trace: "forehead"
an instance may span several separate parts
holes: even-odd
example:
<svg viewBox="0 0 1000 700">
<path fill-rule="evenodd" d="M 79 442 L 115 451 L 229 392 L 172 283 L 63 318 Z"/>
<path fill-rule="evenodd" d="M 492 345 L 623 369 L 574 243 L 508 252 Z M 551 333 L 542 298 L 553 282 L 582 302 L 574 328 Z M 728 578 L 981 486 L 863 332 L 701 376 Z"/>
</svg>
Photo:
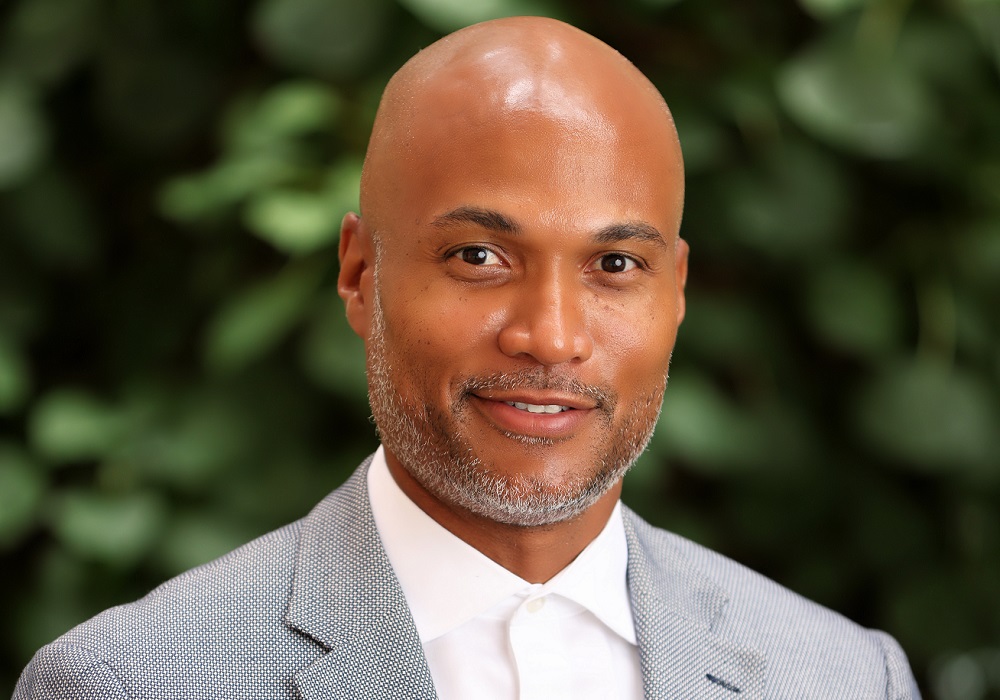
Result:
<svg viewBox="0 0 1000 700">
<path fill-rule="evenodd" d="M 639 101 L 615 103 L 614 110 L 604 109 L 574 92 L 546 92 L 546 81 L 529 84 L 526 79 L 472 99 L 467 91 L 453 85 L 443 86 L 415 104 L 408 127 L 393 160 L 391 198 L 383 203 L 391 220 L 405 226 L 424 224 L 442 213 L 466 205 L 508 212 L 528 225 L 574 225 L 593 230 L 616 220 L 646 220 L 665 232 L 677 231 L 683 194 L 683 173 L 672 128 L 665 113 Z"/>
<path fill-rule="evenodd" d="M 453 35 L 417 55 L 391 80 L 378 112 L 362 179 L 362 214 L 380 234 L 411 230 L 456 207 L 471 206 L 508 212 L 530 227 L 541 220 L 596 228 L 616 220 L 646 220 L 668 234 L 678 228 L 683 196 L 683 168 L 675 130 L 664 101 L 645 77 L 618 53 L 586 34 L 550 22 L 515 31 L 510 26 L 495 34 L 483 31 Z"/>
</svg>

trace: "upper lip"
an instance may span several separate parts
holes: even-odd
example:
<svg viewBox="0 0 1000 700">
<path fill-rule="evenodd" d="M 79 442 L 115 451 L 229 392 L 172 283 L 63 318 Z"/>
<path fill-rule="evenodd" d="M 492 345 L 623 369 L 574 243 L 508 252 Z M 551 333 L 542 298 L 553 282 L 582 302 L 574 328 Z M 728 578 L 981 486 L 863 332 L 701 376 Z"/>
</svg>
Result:
<svg viewBox="0 0 1000 700">
<path fill-rule="evenodd" d="M 555 392 L 525 390 L 505 391 L 481 390 L 474 392 L 474 395 L 482 399 L 505 402 L 514 402 L 538 405 L 553 405 L 564 406 L 572 409 L 583 410 L 597 408 L 598 404 L 595 400 L 585 396 Z"/>
</svg>

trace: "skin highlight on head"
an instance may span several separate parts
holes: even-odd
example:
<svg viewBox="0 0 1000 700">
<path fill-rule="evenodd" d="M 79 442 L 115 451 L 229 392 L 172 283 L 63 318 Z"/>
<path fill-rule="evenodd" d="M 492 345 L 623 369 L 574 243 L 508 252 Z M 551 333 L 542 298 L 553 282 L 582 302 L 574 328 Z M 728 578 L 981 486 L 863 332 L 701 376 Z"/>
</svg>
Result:
<svg viewBox="0 0 1000 700">
<path fill-rule="evenodd" d="M 602 140 L 611 149 L 620 139 L 619 126 L 594 105 L 618 100 L 617 110 L 631 110 L 635 128 L 646 128 L 667 152 L 664 165 L 675 175 L 659 194 L 673 200 L 679 213 L 683 204 L 683 161 L 671 114 L 660 93 L 639 70 L 617 51 L 583 31 L 559 21 L 540 17 L 519 17 L 481 23 L 450 34 L 412 57 L 388 82 L 376 116 L 362 174 L 360 208 L 372 232 L 382 231 L 383 201 L 408 191 L 397 179 L 410 166 L 431 174 L 437 160 L 433 147 L 450 142 L 458 132 L 482 129 L 493 132 L 533 116 L 544 115 L 565 140 Z M 674 227 L 666 232 L 676 237 L 680 222 L 679 215 Z"/>
<path fill-rule="evenodd" d="M 610 47 L 570 26 L 544 18 L 516 18 L 479 24 L 448 36 L 411 59 L 391 80 L 379 109 L 362 177 L 361 216 L 348 214 L 342 227 L 340 289 L 351 325 L 366 342 L 371 406 L 392 476 L 412 500 L 445 527 L 524 579 L 544 581 L 565 566 L 602 529 L 620 493 L 622 477 L 647 444 L 658 416 L 677 327 L 683 317 L 687 246 L 678 236 L 683 198 L 683 171 L 676 133 L 662 97 L 638 70 Z"/>
</svg>

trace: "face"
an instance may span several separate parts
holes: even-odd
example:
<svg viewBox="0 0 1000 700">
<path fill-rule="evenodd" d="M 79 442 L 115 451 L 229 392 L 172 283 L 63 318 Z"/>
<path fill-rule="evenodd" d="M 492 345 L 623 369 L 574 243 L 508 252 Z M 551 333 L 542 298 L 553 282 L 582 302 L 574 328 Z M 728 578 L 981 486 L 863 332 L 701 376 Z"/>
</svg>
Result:
<svg viewBox="0 0 1000 700">
<path fill-rule="evenodd" d="M 511 525 L 544 525 L 574 517 L 615 491 L 624 473 L 645 447 L 658 417 L 677 328 L 682 316 L 687 246 L 677 238 L 683 175 L 645 139 L 623 139 L 616 129 L 573 129 L 562 120 L 530 113 L 490 127 L 489 135 L 436 125 L 449 139 L 431 138 L 428 149 L 413 148 L 410 158 L 425 165 L 395 188 L 391 208 L 379 213 L 380 231 L 369 231 L 358 218 L 345 220 L 343 247 L 346 264 L 360 259 L 356 297 L 347 296 L 349 321 L 366 340 L 371 407 L 390 464 L 399 464 L 429 497 L 449 508 Z"/>
</svg>

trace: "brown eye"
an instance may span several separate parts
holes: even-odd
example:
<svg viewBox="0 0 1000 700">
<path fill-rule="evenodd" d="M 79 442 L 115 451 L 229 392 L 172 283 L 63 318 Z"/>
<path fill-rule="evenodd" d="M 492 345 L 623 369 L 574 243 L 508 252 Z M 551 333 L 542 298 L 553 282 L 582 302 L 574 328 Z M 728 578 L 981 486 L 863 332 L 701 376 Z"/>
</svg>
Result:
<svg viewBox="0 0 1000 700">
<path fill-rule="evenodd" d="M 608 273 L 616 273 L 623 272 L 636 268 L 636 262 L 624 254 L 612 253 L 601 256 L 600 263 L 601 270 Z"/>
<path fill-rule="evenodd" d="M 476 246 L 468 246 L 457 251 L 453 254 L 467 264 L 478 266 L 491 265 L 500 264 L 500 259 L 496 254 L 487 248 Z"/>
</svg>

